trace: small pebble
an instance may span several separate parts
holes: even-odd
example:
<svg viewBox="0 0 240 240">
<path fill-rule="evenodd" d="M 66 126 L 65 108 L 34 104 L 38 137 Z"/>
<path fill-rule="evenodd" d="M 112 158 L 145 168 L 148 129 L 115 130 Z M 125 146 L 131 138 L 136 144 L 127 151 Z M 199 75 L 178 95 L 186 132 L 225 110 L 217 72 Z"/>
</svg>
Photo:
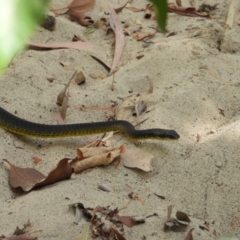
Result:
<svg viewBox="0 0 240 240">
<path fill-rule="evenodd" d="M 222 161 L 218 160 L 215 162 L 215 166 L 219 168 L 223 167 L 222 166 Z"/>
<path fill-rule="evenodd" d="M 111 192 L 112 190 L 110 187 L 105 184 L 102 184 L 97 187 L 102 190 L 107 192 Z"/>
</svg>

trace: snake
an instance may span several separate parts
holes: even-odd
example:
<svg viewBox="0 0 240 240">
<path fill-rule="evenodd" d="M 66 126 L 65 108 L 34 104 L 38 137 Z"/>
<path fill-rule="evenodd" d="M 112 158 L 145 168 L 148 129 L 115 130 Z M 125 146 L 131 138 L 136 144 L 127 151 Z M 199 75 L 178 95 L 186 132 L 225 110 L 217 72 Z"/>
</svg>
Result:
<svg viewBox="0 0 240 240">
<path fill-rule="evenodd" d="M 103 133 L 113 131 L 120 131 L 125 133 L 125 135 L 133 139 L 139 140 L 142 139 L 157 139 L 162 140 L 166 139 L 175 140 L 180 137 L 178 133 L 174 130 L 168 129 L 160 129 L 160 128 L 140 130 L 136 130 L 134 126 L 130 122 L 123 120 L 116 120 L 101 122 L 79 123 L 74 124 L 52 125 L 42 124 L 29 121 L 18 117 L 12 114 L 4 109 L 0 107 L 0 127 L 10 132 L 18 135 L 34 137 L 45 138 L 60 138 L 64 137 L 79 136 Z"/>
</svg>

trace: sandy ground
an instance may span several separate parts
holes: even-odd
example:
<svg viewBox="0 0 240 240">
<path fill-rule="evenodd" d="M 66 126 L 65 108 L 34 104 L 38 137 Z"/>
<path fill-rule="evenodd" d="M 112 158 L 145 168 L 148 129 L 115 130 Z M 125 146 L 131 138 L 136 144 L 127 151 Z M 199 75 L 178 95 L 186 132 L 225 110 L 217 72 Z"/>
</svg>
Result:
<svg viewBox="0 0 240 240">
<path fill-rule="evenodd" d="M 129 201 L 128 193 L 135 191 L 144 202 L 134 201 L 121 214 L 139 217 L 157 213 L 158 217 L 148 218 L 145 224 L 129 228 L 125 227 L 125 239 L 162 239 L 175 240 L 183 239 L 190 228 L 195 228 L 193 235 L 195 240 L 213 239 L 214 235 L 235 234 L 240 238 L 240 179 L 239 175 L 240 167 L 240 110 L 239 106 L 240 98 L 239 42 L 236 40 L 240 30 L 236 22 L 230 32 L 226 30 L 226 20 L 231 1 L 223 0 L 210 0 L 209 4 L 218 3 L 217 9 L 212 13 L 212 19 L 186 17 L 170 13 L 169 18 L 168 31 L 177 33 L 169 38 L 158 32 L 150 44 L 136 41 L 132 35 L 126 37 L 126 43 L 119 69 L 115 75 L 114 91 L 110 90 L 112 77 L 107 77 L 108 72 L 98 63 L 90 57 L 88 52 L 72 50 L 37 51 L 31 50 L 25 51 L 15 58 L 0 80 L 0 90 L 1 107 L 18 116 L 31 121 L 48 124 L 57 124 L 53 113 L 60 108 L 56 105 L 56 97 L 76 69 L 83 71 L 87 79 L 84 85 L 71 85 L 69 107 L 66 122 L 71 123 L 97 121 L 104 121 L 111 112 L 105 111 L 78 111 L 74 107 L 79 105 L 92 106 L 110 106 L 112 101 L 121 102 L 121 98 L 128 96 L 130 91 L 135 94 L 146 91 L 148 87 L 147 75 L 154 85 L 152 99 L 154 110 L 148 115 L 149 119 L 138 127 L 141 129 L 161 127 L 175 129 L 182 137 L 177 141 L 167 141 L 147 140 L 137 147 L 123 135 L 116 135 L 111 144 L 125 144 L 130 149 L 139 148 L 154 155 L 152 163 L 154 170 L 148 173 L 119 166 L 116 170 L 113 165 L 95 168 L 74 176 L 69 180 L 56 183 L 25 195 L 16 195 L 8 183 L 8 166 L 2 162 L 0 166 L 0 217 L 0 234 L 11 235 L 16 226 L 22 227 L 29 219 L 32 224 L 32 231 L 43 230 L 35 235 L 40 239 L 51 240 L 55 239 L 66 240 L 75 239 L 84 228 L 86 222 L 83 218 L 78 225 L 73 224 L 74 216 L 68 209 L 68 204 L 80 202 L 89 207 L 101 206 L 122 207 Z M 0 159 L 7 159 L 22 167 L 33 167 L 46 174 L 64 157 L 74 157 L 78 147 L 98 138 L 96 135 L 64 139 L 39 139 L 16 136 L 0 129 Z M 70 41 L 74 34 L 83 36 L 84 27 L 70 21 L 65 17 L 58 17 L 56 29 L 53 33 L 39 27 L 32 40 L 36 42 L 57 42 Z M 163 225 L 166 219 L 168 205 L 174 205 L 174 211 L 183 211 L 189 215 L 191 222 L 185 232 L 163 232 Z M 84 38 L 95 44 L 104 52 L 106 59 L 111 62 L 113 52 L 114 36 L 105 34 L 102 30 L 98 30 Z M 133 12 L 126 8 L 119 16 L 120 20 L 128 23 L 130 30 L 136 28 L 138 22 L 142 24 L 142 32 L 154 32 L 149 26 L 156 26 L 155 22 L 143 19 L 143 12 Z M 95 9 L 88 14 L 96 20 L 104 14 L 98 9 L 105 6 L 104 1 L 98 0 Z M 114 190 L 109 193 L 99 190 L 97 186 L 103 182 Z M 148 1 L 134 0 L 132 6 L 144 7 Z M 54 7 L 66 5 L 67 1 L 53 1 Z M 203 225 L 205 221 L 209 223 L 209 231 L 200 229 L 198 225 Z M 43 161 L 36 166 L 33 162 L 33 157 L 40 157 Z M 114 0 L 113 5 L 118 8 L 124 1 Z M 60 62 L 70 64 L 74 68 L 68 69 L 63 67 Z M 90 77 L 96 74 L 106 76 L 104 79 Z M 154 193 L 165 196 L 165 200 L 159 199 Z M 183 6 L 189 6 L 189 1 L 182 1 Z M 197 7 L 204 2 L 194 1 Z M 55 78 L 51 84 L 46 78 Z M 136 58 L 143 55 L 141 59 Z"/>
</svg>

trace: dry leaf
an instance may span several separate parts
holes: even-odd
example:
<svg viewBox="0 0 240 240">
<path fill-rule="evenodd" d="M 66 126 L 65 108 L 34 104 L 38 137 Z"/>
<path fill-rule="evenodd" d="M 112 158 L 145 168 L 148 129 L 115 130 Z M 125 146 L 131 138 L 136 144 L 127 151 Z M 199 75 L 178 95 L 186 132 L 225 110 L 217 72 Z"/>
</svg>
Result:
<svg viewBox="0 0 240 240">
<path fill-rule="evenodd" d="M 71 21 L 76 21 L 76 20 L 78 21 L 80 25 L 85 26 L 89 26 L 94 24 L 94 21 L 90 18 L 92 17 L 86 16 L 82 13 L 77 12 L 73 10 L 70 10 L 68 13 L 70 17 Z"/>
<path fill-rule="evenodd" d="M 70 160 L 67 158 L 63 158 L 65 159 L 60 160 L 56 168 L 49 173 L 47 177 L 38 171 L 32 168 L 24 168 L 18 167 L 14 165 L 7 160 L 3 160 L 6 162 L 10 165 L 9 178 L 10 185 L 14 188 L 20 187 L 25 191 L 29 191 L 34 188 L 38 187 L 52 184 L 58 181 L 64 180 L 70 178 L 72 174 L 72 169 L 68 162 Z"/>
<path fill-rule="evenodd" d="M 93 24 L 95 22 L 89 17 L 84 15 L 84 13 L 92 9 L 95 3 L 95 0 L 73 0 L 68 6 L 67 8 L 69 9 L 68 13 L 71 18 L 71 20 L 78 20 L 79 24 L 83 26 L 88 26 Z"/>
<path fill-rule="evenodd" d="M 77 240 L 88 240 L 89 238 L 89 233 L 90 225 L 92 224 L 89 223 L 87 224 L 86 225 L 79 236 L 75 239 Z"/>
<path fill-rule="evenodd" d="M 60 115 L 63 121 L 63 123 L 66 117 L 68 106 L 69 94 L 66 94 L 63 100 L 60 112 Z"/>
<path fill-rule="evenodd" d="M 176 214 L 176 220 L 180 223 L 184 225 L 188 225 L 191 221 L 187 214 L 183 212 L 179 211 L 177 211 Z"/>
<path fill-rule="evenodd" d="M 62 106 L 64 99 L 68 94 L 66 94 L 67 89 L 68 89 L 71 82 L 74 78 L 77 72 L 78 71 L 75 71 L 71 78 L 70 78 L 68 82 L 61 92 L 58 94 L 57 99 L 57 104 L 60 106 Z"/>
<path fill-rule="evenodd" d="M 189 219 L 188 215 L 182 212 L 178 211 L 177 211 L 176 215 L 176 219 L 172 217 L 171 217 L 173 206 L 174 205 L 170 205 L 167 210 L 168 211 L 168 215 L 167 220 L 164 224 L 164 231 L 169 231 L 169 230 L 177 232 L 180 232 L 185 231 L 186 228 L 189 224 L 191 220 Z"/>
<path fill-rule="evenodd" d="M 114 73 L 119 62 L 122 54 L 125 42 L 124 37 L 124 33 L 122 28 L 121 23 L 115 11 L 112 6 L 108 3 L 107 4 L 110 11 L 110 25 L 115 35 L 115 47 L 114 56 L 110 72 L 110 75 Z"/>
<path fill-rule="evenodd" d="M 192 231 L 193 233 L 194 228 L 190 229 L 186 236 L 184 240 L 193 240 Z"/>
<path fill-rule="evenodd" d="M 123 145 L 112 147 L 101 147 L 85 148 L 81 148 L 77 149 L 77 156 L 79 160 L 86 158 L 91 157 L 105 153 L 107 153 L 116 150 L 120 150 L 120 154 L 121 153 L 125 152 L 126 148 L 126 147 L 123 143 Z"/>
<path fill-rule="evenodd" d="M 63 13 L 62 13 L 61 14 L 65 14 L 70 11 L 74 11 L 82 14 L 90 10 L 91 10 L 95 3 L 95 0 L 74 0 L 67 6 L 62 8 L 56 9 L 50 9 L 55 15 L 59 15 L 62 10 L 68 10 Z"/>
<path fill-rule="evenodd" d="M 151 164 L 151 160 L 154 156 L 151 154 L 146 152 L 139 149 L 129 149 L 123 154 L 122 155 L 122 161 L 124 166 L 126 167 L 133 168 L 137 168 L 143 170 L 143 171 L 148 172 L 153 170 L 153 168 Z"/>
<path fill-rule="evenodd" d="M 211 18 L 209 14 L 204 15 L 198 14 L 198 13 L 194 7 L 183 7 L 175 5 L 176 4 L 172 2 L 168 4 L 168 11 L 173 12 L 177 14 L 184 15 L 184 16 L 197 17 L 204 17 L 209 19 Z"/>
<path fill-rule="evenodd" d="M 17 167 L 9 162 L 9 161 L 5 159 L 4 161 L 8 163 L 10 165 L 9 178 L 10 185 L 14 188 L 21 187 L 24 191 L 28 191 L 32 189 L 36 183 L 43 181 L 46 177 L 43 174 L 36 170 L 31 168 L 23 168 Z"/>
<path fill-rule="evenodd" d="M 114 159 L 120 155 L 121 151 L 119 149 L 110 152 L 97 155 L 97 156 L 86 158 L 77 162 L 74 167 L 74 173 L 78 173 L 89 168 L 90 168 L 103 165 L 107 165 L 111 163 Z"/>
<path fill-rule="evenodd" d="M 132 227 L 138 224 L 140 224 L 145 223 L 145 219 L 142 219 L 138 220 L 131 216 L 120 216 L 117 214 L 116 213 L 115 218 L 117 218 L 118 221 L 122 222 L 125 226 L 130 227 Z"/>
<path fill-rule="evenodd" d="M 72 10 L 79 13 L 83 13 L 87 12 L 92 9 L 95 3 L 95 0 L 73 0 L 68 6 L 67 8 L 70 10 Z"/>
<path fill-rule="evenodd" d="M 153 38 L 155 36 L 156 32 L 156 31 L 152 33 L 148 33 L 136 32 L 135 35 L 136 36 L 134 36 L 137 41 L 140 41 L 146 38 Z"/>
<path fill-rule="evenodd" d="M 28 45 L 30 49 L 36 49 L 34 50 L 43 49 L 66 49 L 64 48 L 70 49 L 81 50 L 90 51 L 94 51 L 94 44 L 93 44 L 89 42 L 61 42 L 57 43 L 58 42 L 54 43 L 29 43 Z"/>
<path fill-rule="evenodd" d="M 6 240 L 38 240 L 38 238 L 36 237 L 31 236 L 28 234 L 20 234 L 22 235 L 18 235 L 4 238 Z"/>
<path fill-rule="evenodd" d="M 52 184 L 58 181 L 63 181 L 61 180 L 69 179 L 71 176 L 73 172 L 73 170 L 69 163 L 69 158 L 65 158 L 61 160 L 60 160 L 56 168 L 54 169 L 50 172 L 45 180 L 36 184 L 35 187 L 38 187 Z"/>
</svg>

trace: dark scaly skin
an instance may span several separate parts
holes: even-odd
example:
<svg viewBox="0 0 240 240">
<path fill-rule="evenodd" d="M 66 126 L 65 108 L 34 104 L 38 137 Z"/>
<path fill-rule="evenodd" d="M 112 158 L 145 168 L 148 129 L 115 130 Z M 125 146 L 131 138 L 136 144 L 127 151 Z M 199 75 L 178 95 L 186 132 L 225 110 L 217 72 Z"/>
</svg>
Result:
<svg viewBox="0 0 240 240">
<path fill-rule="evenodd" d="M 28 121 L 20 118 L 8 112 L 0 107 L 0 127 L 6 130 L 19 135 L 46 138 L 66 137 L 75 136 L 87 135 L 103 133 L 111 131 L 120 131 L 125 133 L 129 137 L 136 140 L 141 139 L 157 139 L 162 140 L 166 139 L 175 140 L 180 137 L 178 133 L 174 130 L 156 129 L 136 130 L 132 124 L 127 121 L 119 120 L 103 122 L 86 123 L 82 123 L 61 125 L 50 125 L 40 124 Z"/>
</svg>

